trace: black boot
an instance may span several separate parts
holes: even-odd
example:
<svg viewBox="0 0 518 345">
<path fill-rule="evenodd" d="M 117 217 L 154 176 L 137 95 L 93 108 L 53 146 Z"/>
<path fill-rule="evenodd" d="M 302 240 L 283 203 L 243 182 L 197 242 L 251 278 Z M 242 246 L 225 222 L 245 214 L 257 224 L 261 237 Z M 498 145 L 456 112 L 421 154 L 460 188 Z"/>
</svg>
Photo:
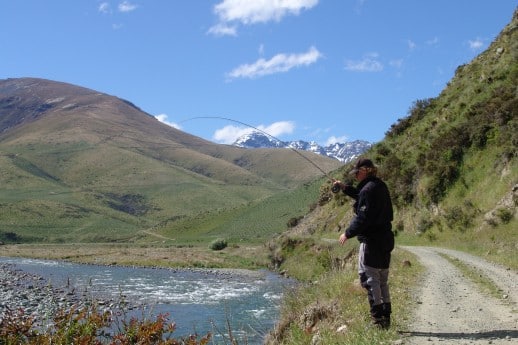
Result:
<svg viewBox="0 0 518 345">
<path fill-rule="evenodd" d="M 382 328 L 385 329 L 389 328 L 391 324 L 391 318 L 390 320 L 392 310 L 391 309 L 391 303 L 383 303 L 382 305 L 383 309 L 382 318 L 383 318 L 382 323 Z"/>
<path fill-rule="evenodd" d="M 383 304 L 380 304 L 376 305 L 372 305 L 370 311 L 373 325 L 379 328 L 384 328 L 384 320 L 385 322 L 384 313 Z"/>
</svg>

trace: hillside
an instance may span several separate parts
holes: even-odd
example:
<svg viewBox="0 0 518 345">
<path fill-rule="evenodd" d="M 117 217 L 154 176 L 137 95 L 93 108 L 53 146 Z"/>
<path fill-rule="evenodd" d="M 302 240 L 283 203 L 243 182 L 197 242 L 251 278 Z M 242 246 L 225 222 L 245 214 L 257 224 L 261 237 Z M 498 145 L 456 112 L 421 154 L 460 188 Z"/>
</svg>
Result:
<svg viewBox="0 0 518 345">
<path fill-rule="evenodd" d="M 447 87 L 436 98 L 415 101 L 407 115 L 399 120 L 386 132 L 386 137 L 364 153 L 378 164 L 380 176 L 386 181 L 394 201 L 395 211 L 394 227 L 397 247 L 392 258 L 390 283 L 395 310 L 393 327 L 387 332 L 366 329 L 368 310 L 364 291 L 359 287 L 356 270 L 357 241 L 348 241 L 345 246 L 338 245 L 338 238 L 352 219 L 352 200 L 341 193 L 332 194 L 329 181 L 322 184 L 318 206 L 311 210 L 298 224 L 269 243 L 271 265 L 286 274 L 308 282 L 308 285 L 286 300 L 281 319 L 270 338 L 269 344 L 308 343 L 317 340 L 321 343 L 340 343 L 363 344 L 401 342 L 401 330 L 406 328 L 416 309 L 423 310 L 431 306 L 439 320 L 446 319 L 449 325 L 452 317 L 464 325 L 471 322 L 455 309 L 455 315 L 450 317 L 439 308 L 436 293 L 454 280 L 439 279 L 431 297 L 435 302 L 427 304 L 421 294 L 412 290 L 421 279 L 419 261 L 401 246 L 410 244 L 455 249 L 504 265 L 503 271 L 516 272 L 518 268 L 517 247 L 518 166 L 517 159 L 518 135 L 518 14 L 516 10 L 511 21 L 486 50 L 466 65 L 459 66 Z M 431 333 L 417 333 L 426 344 L 434 334 L 456 343 L 465 335 L 478 336 L 463 329 L 434 328 L 430 321 Z M 462 272 L 452 275 L 470 277 L 471 286 L 498 279 L 484 274 L 468 265 L 457 263 Z M 335 172 L 337 178 L 347 180 L 352 163 Z M 499 299 L 495 303 L 502 304 L 502 289 L 492 287 Z M 449 313 L 456 298 L 449 297 L 446 305 Z M 462 298 L 466 297 L 466 289 L 460 289 Z M 438 264 L 439 271 L 444 271 L 445 265 Z"/>
<path fill-rule="evenodd" d="M 468 64 L 458 67 L 455 75 L 438 97 L 416 101 L 409 111 L 408 115 L 398 120 L 387 132 L 385 138 L 363 154 L 370 157 L 378 164 L 380 175 L 388 184 L 396 209 L 395 231 L 403 237 L 441 243 L 455 243 L 473 247 L 488 255 L 500 255 L 503 261 L 507 253 L 516 249 L 516 210 L 518 203 L 518 166 L 517 159 L 518 137 L 518 11 L 512 20 L 486 50 Z M 319 237 L 331 230 L 335 231 L 346 226 L 352 216 L 348 207 L 342 206 L 351 202 L 345 196 L 331 194 L 329 182 L 321 186 L 320 207 L 305 217 L 305 223 L 293 230 L 298 234 L 317 233 Z M 352 168 L 349 163 L 336 176 L 341 179 L 351 179 L 346 173 Z"/>
<path fill-rule="evenodd" d="M 92 90 L 64 83 L 34 78 L 0 80 L 0 158 L 2 169 L 0 177 L 0 231 L 4 240 L 57 242 L 82 241 L 109 242 L 154 239 L 158 236 L 175 235 L 177 222 L 181 223 L 182 233 L 191 228 L 185 225 L 194 219 L 208 231 L 225 224 L 222 219 L 215 225 L 211 213 L 236 215 L 279 194 L 288 193 L 307 182 L 323 175 L 290 149 L 275 149 L 247 150 L 230 146 L 216 144 L 188 134 L 163 124 L 128 101 Z M 277 222 L 274 232 L 282 230 L 293 212 L 301 213 L 302 204 L 297 204 L 282 214 L 271 213 Z M 309 153 L 303 153 L 325 171 L 330 171 L 340 166 L 338 161 Z M 251 226 L 256 233 L 261 233 L 260 225 L 254 222 Z"/>
</svg>

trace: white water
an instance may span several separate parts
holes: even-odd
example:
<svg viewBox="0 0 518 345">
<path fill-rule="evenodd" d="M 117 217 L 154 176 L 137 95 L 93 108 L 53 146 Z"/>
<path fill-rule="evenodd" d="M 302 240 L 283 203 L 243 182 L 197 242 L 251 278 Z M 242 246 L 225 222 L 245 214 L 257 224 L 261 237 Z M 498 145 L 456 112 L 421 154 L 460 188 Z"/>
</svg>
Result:
<svg viewBox="0 0 518 345">
<path fill-rule="evenodd" d="M 54 261 L 0 257 L 0 261 L 15 264 L 18 269 L 43 276 L 55 287 L 70 285 L 75 287 L 79 291 L 87 291 L 96 296 L 118 300 L 122 297 L 133 304 L 146 306 L 146 315 L 169 314 L 169 319 L 177 323 L 176 337 L 197 333 L 203 335 L 210 331 L 214 334 L 225 333 L 229 321 L 234 335 L 243 339 L 249 344 L 261 344 L 264 336 L 273 326 L 278 317 L 279 307 L 283 293 L 293 282 L 266 271 L 243 274 L 217 273 L 217 271 L 197 270 L 181 270 L 85 265 Z"/>
</svg>

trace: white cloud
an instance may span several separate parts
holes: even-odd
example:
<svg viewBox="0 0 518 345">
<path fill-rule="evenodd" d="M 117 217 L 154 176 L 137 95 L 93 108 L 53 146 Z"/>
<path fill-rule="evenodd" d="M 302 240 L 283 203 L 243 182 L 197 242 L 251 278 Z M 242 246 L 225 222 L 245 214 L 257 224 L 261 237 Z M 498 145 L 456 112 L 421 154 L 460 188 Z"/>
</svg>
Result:
<svg viewBox="0 0 518 345">
<path fill-rule="evenodd" d="M 232 22 L 236 23 L 247 24 L 265 23 L 271 21 L 279 21 L 285 16 L 289 14 L 294 15 L 298 15 L 302 9 L 309 9 L 317 5 L 320 0 L 256 0 L 252 1 L 248 0 L 224 0 L 214 6 L 214 12 L 218 17 L 220 22 L 216 26 Z M 221 34 L 221 31 L 211 29 L 207 32 Z"/>
<path fill-rule="evenodd" d="M 439 38 L 438 37 L 434 37 L 434 38 L 427 41 L 426 42 L 427 45 L 436 46 L 437 46 L 439 42 Z"/>
<path fill-rule="evenodd" d="M 345 69 L 349 71 L 360 72 L 379 72 L 383 70 L 383 64 L 378 61 L 378 53 L 372 53 L 367 55 L 361 60 L 346 60 L 345 65 Z"/>
<path fill-rule="evenodd" d="M 122 1 L 118 6 L 118 10 L 121 12 L 130 12 L 135 10 L 138 6 L 129 2 L 130 1 Z"/>
<path fill-rule="evenodd" d="M 253 132 L 253 129 L 249 128 L 238 127 L 233 125 L 228 125 L 224 127 L 215 131 L 213 138 L 217 142 L 225 144 L 231 144 L 235 142 L 237 138 L 245 134 Z"/>
<path fill-rule="evenodd" d="M 225 23 L 218 23 L 218 24 L 212 27 L 207 32 L 216 36 L 237 36 L 237 29 L 235 26 L 231 26 Z"/>
<path fill-rule="evenodd" d="M 411 40 L 409 40 L 407 41 L 408 49 L 412 51 L 413 50 L 417 47 L 416 43 Z"/>
<path fill-rule="evenodd" d="M 111 11 L 109 3 L 105 2 L 104 2 L 99 5 L 98 10 L 101 13 L 106 14 L 111 13 Z"/>
<path fill-rule="evenodd" d="M 214 10 L 222 22 L 238 21 L 244 24 L 250 24 L 274 21 L 280 21 L 285 15 L 289 14 L 298 15 L 302 9 L 308 9 L 313 7 L 318 4 L 318 0 L 256 0 L 252 1 L 246 0 L 225 0 L 214 7 Z"/>
<path fill-rule="evenodd" d="M 273 136 L 278 136 L 284 134 L 290 134 L 294 131 L 295 126 L 294 122 L 290 121 L 279 121 L 265 127 L 261 125 L 256 128 L 258 128 L 269 134 Z"/>
<path fill-rule="evenodd" d="M 469 40 L 468 42 L 470 49 L 475 50 L 480 50 L 484 45 L 484 41 L 478 38 L 474 40 Z"/>
<path fill-rule="evenodd" d="M 213 136 L 214 140 L 220 143 L 226 144 L 230 144 L 234 143 L 237 139 L 243 135 L 251 133 L 257 130 L 253 128 L 249 127 L 242 127 L 231 125 L 229 125 L 217 130 L 216 130 Z M 292 133 L 295 127 L 294 123 L 290 121 L 280 121 L 271 124 L 267 126 L 261 125 L 256 126 L 256 128 L 274 137 L 284 134 L 288 134 Z"/>
<path fill-rule="evenodd" d="M 347 138 L 346 136 L 334 137 L 336 136 L 332 136 L 328 138 L 326 142 L 326 146 L 332 145 L 338 143 L 343 143 L 347 142 Z"/>
<path fill-rule="evenodd" d="M 399 69 L 403 66 L 404 60 L 402 59 L 394 59 L 389 62 L 389 65 L 398 69 Z"/>
<path fill-rule="evenodd" d="M 295 67 L 306 66 L 314 63 L 323 56 L 315 47 L 311 47 L 306 53 L 298 54 L 280 54 L 276 55 L 269 60 L 266 60 L 262 58 L 251 64 L 245 64 L 236 68 L 227 74 L 228 79 L 245 78 L 255 78 L 276 73 L 286 72 Z"/>
<path fill-rule="evenodd" d="M 161 122 L 170 126 L 177 129 L 181 129 L 181 127 L 177 124 L 173 122 L 170 122 L 166 119 L 168 119 L 168 115 L 164 114 L 160 114 L 155 116 L 155 118 Z"/>
</svg>

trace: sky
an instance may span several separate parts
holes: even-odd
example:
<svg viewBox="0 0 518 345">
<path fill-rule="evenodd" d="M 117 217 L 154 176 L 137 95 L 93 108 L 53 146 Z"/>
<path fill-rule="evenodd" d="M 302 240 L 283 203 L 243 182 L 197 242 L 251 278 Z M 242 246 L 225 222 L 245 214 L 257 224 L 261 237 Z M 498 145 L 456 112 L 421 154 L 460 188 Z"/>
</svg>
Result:
<svg viewBox="0 0 518 345">
<path fill-rule="evenodd" d="M 0 78 L 36 77 L 74 84 L 125 99 L 161 121 L 189 133 L 217 143 L 229 144 L 254 126 L 283 141 L 296 140 L 314 141 L 321 145 L 357 140 L 378 142 L 398 119 L 405 117 L 415 101 L 437 97 L 454 75 L 456 68 L 467 63 L 484 51 L 510 21 L 518 4 L 515 0 L 197 0 L 0 0 Z"/>
</svg>

